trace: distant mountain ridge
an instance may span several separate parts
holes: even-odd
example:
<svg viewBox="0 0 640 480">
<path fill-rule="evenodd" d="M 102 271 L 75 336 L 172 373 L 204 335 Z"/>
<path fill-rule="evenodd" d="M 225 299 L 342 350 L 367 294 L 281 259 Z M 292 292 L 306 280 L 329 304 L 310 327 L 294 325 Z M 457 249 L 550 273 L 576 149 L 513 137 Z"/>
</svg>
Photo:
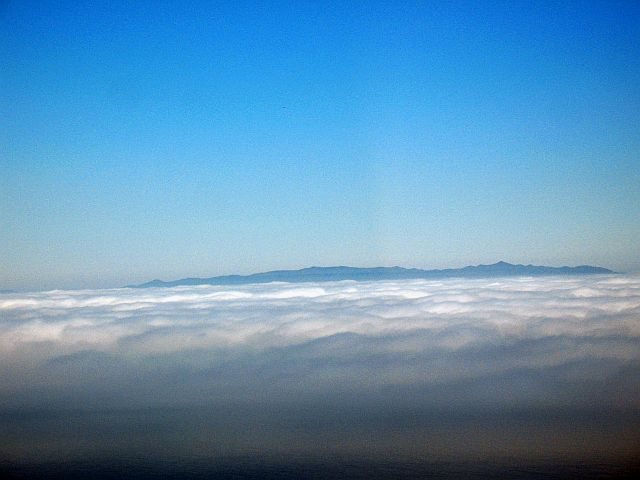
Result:
<svg viewBox="0 0 640 480">
<path fill-rule="evenodd" d="M 414 268 L 392 267 L 382 267 L 364 268 L 343 266 L 323 267 L 310 267 L 297 270 L 281 270 L 258 273 L 247 275 L 229 275 L 206 278 L 188 278 L 171 281 L 154 280 L 138 285 L 129 285 L 130 288 L 168 287 L 198 285 L 237 285 L 257 283 L 280 282 L 299 283 L 349 280 L 364 281 L 383 280 L 460 278 L 483 278 L 513 276 L 577 275 L 606 274 L 616 273 L 605 268 L 586 265 L 571 267 L 564 266 L 560 267 L 513 264 L 501 261 L 496 263 L 488 265 L 467 266 L 462 268 L 426 270 Z"/>
</svg>

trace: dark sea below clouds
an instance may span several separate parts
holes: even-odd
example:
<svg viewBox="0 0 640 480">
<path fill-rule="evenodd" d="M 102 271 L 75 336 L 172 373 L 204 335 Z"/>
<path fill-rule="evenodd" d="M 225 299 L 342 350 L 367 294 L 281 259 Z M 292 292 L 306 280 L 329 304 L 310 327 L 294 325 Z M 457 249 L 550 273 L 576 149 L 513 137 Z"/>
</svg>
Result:
<svg viewBox="0 0 640 480">
<path fill-rule="evenodd" d="M 396 479 L 544 479 L 558 480 L 583 479 L 636 479 L 640 477 L 640 465 L 631 463 L 625 465 L 590 462 L 584 462 L 571 464 L 555 463 L 528 464 L 431 462 L 399 462 L 391 460 L 363 461 L 328 458 L 323 462 L 285 460 L 259 461 L 253 458 L 231 458 L 213 463 L 200 461 L 170 462 L 152 462 L 141 459 L 125 459 L 89 460 L 65 463 L 7 464 L 0 466 L 1 478 L 14 479 L 89 479 L 104 480 L 127 479 L 282 479 Z"/>
<path fill-rule="evenodd" d="M 510 466 L 486 464 L 423 463 L 363 462 L 332 462 L 328 459 L 327 463 L 257 462 L 251 459 L 236 459 L 212 464 L 195 462 L 178 465 L 168 462 L 164 464 L 146 464 L 141 461 L 128 463 L 113 461 L 108 463 L 92 462 L 7 466 L 0 471 L 5 479 L 93 479 L 100 480 L 161 478 L 166 479 L 342 479 L 474 479 L 550 479 L 554 480 L 575 479 L 638 479 L 640 474 L 638 467 L 603 464 L 591 464 L 565 465 L 561 464 L 519 465 Z"/>
<path fill-rule="evenodd" d="M 327 405 L 313 403 L 292 405 L 215 405 L 187 409 L 166 408 L 102 411 L 15 412 L 3 415 L 0 430 L 6 459 L 0 465 L 1 478 L 30 479 L 203 479 L 207 478 L 242 479 L 415 478 L 438 479 L 587 479 L 640 478 L 640 463 L 637 456 L 640 419 L 634 412 L 543 410 L 489 412 L 423 409 L 415 405 L 394 408 L 393 404 Z"/>
</svg>

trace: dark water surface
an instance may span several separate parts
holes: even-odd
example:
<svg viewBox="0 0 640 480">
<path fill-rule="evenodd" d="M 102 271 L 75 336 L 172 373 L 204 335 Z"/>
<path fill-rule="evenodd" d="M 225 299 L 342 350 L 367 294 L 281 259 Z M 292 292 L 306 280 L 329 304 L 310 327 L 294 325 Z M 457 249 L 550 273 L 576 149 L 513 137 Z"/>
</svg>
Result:
<svg viewBox="0 0 640 480">
<path fill-rule="evenodd" d="M 575 479 L 637 479 L 640 474 L 640 466 L 631 462 L 627 464 L 593 463 L 584 462 L 571 464 L 549 463 L 514 465 L 490 463 L 479 463 L 352 461 L 328 459 L 324 462 L 280 461 L 257 461 L 252 458 L 234 458 L 213 463 L 199 462 L 148 462 L 133 459 L 128 462 L 120 460 L 104 461 L 95 460 L 64 463 L 17 464 L 7 464 L 0 466 L 0 472 L 5 478 L 54 479 L 147 479 L 152 478 L 185 479 L 226 478 L 233 479 L 306 479 L 349 478 L 358 479 L 379 478 L 410 479 L 414 478 L 437 479 Z"/>
<path fill-rule="evenodd" d="M 108 411 L 16 411 L 2 415 L 0 428 L 2 461 L 0 472 L 7 478 L 433 478 L 521 478 L 632 478 L 639 473 L 640 417 L 635 411 L 544 409 L 507 410 L 423 408 L 410 402 L 384 405 L 371 399 L 365 399 L 354 405 L 335 402 L 227 404 L 182 408 L 129 409 Z"/>
</svg>

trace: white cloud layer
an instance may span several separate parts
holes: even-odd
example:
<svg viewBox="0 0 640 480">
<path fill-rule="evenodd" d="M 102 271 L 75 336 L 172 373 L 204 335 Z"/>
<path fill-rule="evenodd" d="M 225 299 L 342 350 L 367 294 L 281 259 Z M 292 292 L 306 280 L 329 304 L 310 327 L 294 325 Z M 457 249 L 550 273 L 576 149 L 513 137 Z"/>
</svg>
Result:
<svg viewBox="0 0 640 480">
<path fill-rule="evenodd" d="M 327 393 L 413 392 L 412 397 L 437 404 L 551 403 L 562 405 L 600 402 L 626 408 L 640 407 L 637 394 L 640 380 L 640 276 L 604 276 L 415 281 L 353 282 L 180 287 L 165 289 L 123 289 L 44 292 L 0 295 L 0 408 L 70 401 L 126 403 L 159 403 L 202 402 L 217 398 L 243 399 L 279 395 L 316 395 Z"/>
</svg>

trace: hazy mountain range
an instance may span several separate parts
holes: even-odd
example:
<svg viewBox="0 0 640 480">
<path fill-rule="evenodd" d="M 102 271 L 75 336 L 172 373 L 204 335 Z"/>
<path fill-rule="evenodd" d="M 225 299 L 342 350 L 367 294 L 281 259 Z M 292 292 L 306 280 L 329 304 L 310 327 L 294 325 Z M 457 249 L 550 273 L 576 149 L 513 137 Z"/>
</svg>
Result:
<svg viewBox="0 0 640 480">
<path fill-rule="evenodd" d="M 131 288 L 166 287 L 194 285 L 235 285 L 256 283 L 283 282 L 297 283 L 304 282 L 316 282 L 350 280 L 364 281 L 383 280 L 416 279 L 434 279 L 458 277 L 469 278 L 479 278 L 513 276 L 575 275 L 600 274 L 610 274 L 615 272 L 605 268 L 586 265 L 571 267 L 564 266 L 560 267 L 513 264 L 501 261 L 496 263 L 488 265 L 467 266 L 462 268 L 425 270 L 416 268 L 390 267 L 383 267 L 363 268 L 343 266 L 323 267 L 311 267 L 295 270 L 281 270 L 258 273 L 247 275 L 229 275 L 206 278 L 187 278 L 170 281 L 153 280 L 139 285 L 128 285 Z"/>
</svg>

